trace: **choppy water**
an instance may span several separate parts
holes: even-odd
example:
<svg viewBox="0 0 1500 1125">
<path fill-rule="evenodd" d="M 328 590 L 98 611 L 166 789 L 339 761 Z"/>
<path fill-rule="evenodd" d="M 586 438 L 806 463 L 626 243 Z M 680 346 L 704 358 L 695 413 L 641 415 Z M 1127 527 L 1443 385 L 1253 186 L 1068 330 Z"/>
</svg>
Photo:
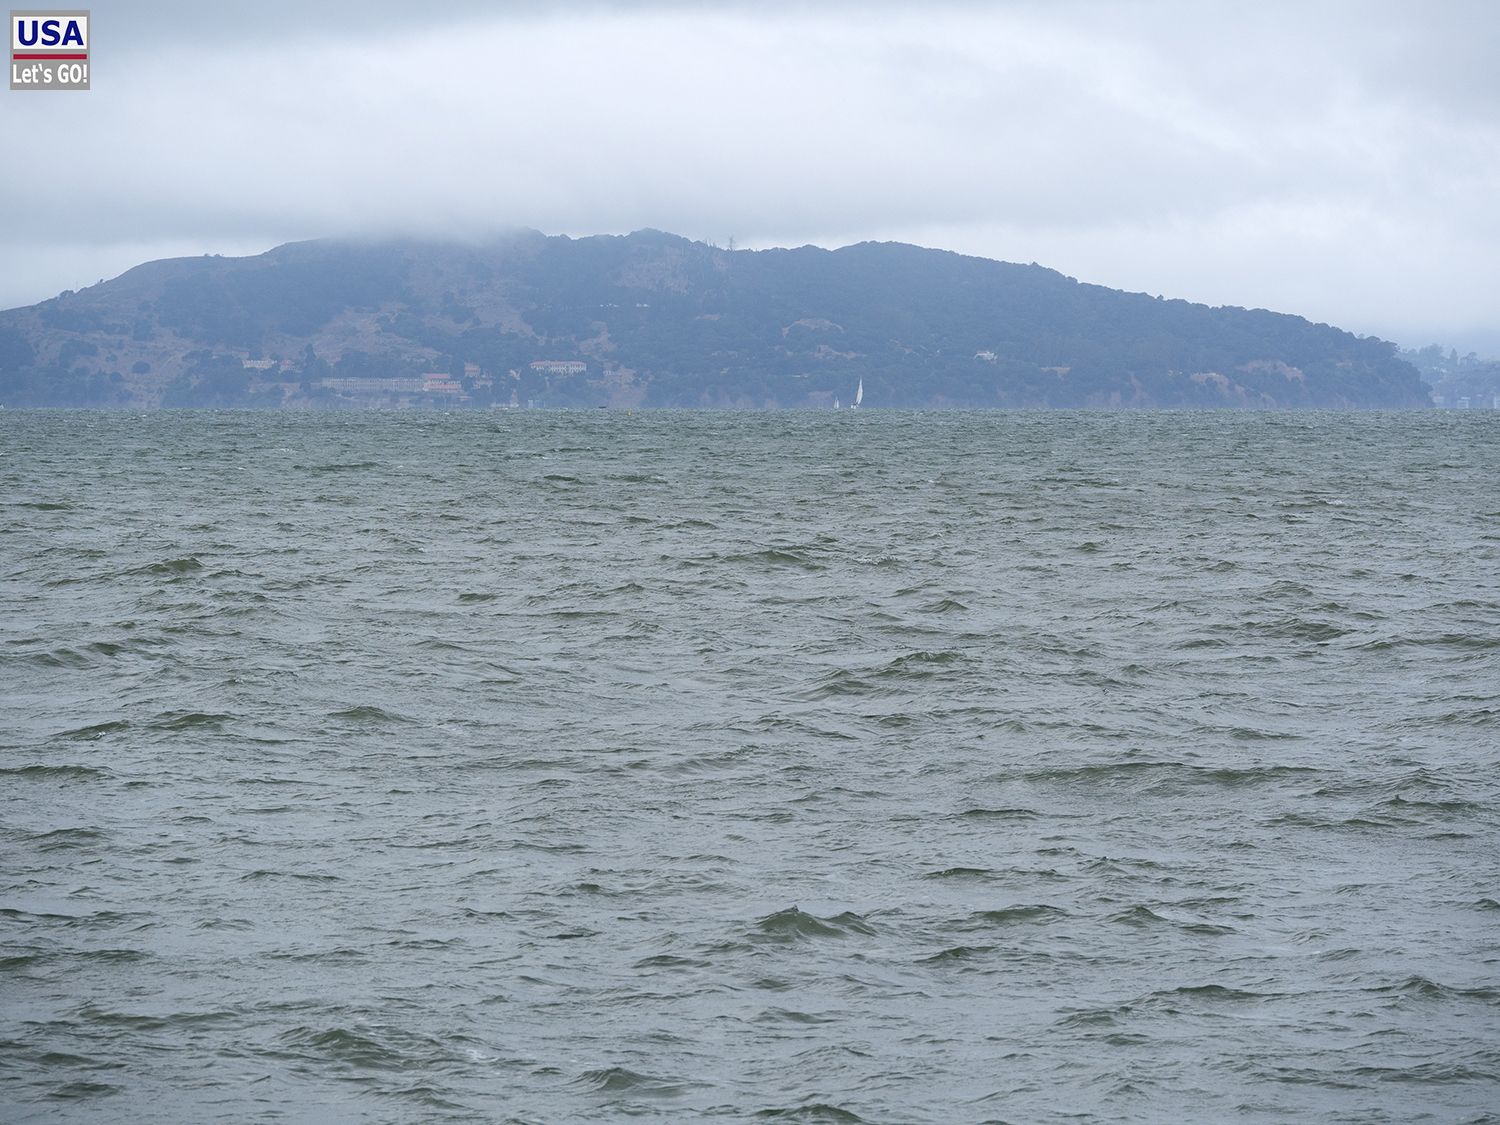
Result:
<svg viewBox="0 0 1500 1125">
<path fill-rule="evenodd" d="M 1500 415 L 992 414 L 125 415 L 5 412 L 0 418 L 0 1110 L 4 1120 L 568 1121 L 627 1117 L 868 1121 L 1494 1121 L 1500 1084 Z"/>
</svg>

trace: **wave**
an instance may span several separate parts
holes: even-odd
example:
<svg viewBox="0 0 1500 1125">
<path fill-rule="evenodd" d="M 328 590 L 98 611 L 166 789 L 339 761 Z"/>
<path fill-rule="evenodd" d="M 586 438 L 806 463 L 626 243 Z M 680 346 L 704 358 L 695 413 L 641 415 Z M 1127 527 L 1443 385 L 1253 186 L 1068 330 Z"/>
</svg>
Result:
<svg viewBox="0 0 1500 1125">
<path fill-rule="evenodd" d="M 775 941 L 794 941 L 836 938 L 873 934 L 875 930 L 863 917 L 852 912 L 846 912 L 830 917 L 820 917 L 803 911 L 796 907 L 791 907 L 759 919 L 755 924 L 754 933 L 759 938 Z"/>
</svg>

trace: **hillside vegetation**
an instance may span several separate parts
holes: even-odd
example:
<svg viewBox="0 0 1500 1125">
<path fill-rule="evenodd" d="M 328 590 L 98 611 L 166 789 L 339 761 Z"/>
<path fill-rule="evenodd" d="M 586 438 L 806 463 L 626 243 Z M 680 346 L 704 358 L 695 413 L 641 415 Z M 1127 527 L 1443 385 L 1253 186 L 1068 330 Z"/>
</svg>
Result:
<svg viewBox="0 0 1500 1125">
<path fill-rule="evenodd" d="M 865 407 L 1417 407 L 1431 405 L 1425 384 L 1392 344 L 1262 309 L 1218 308 L 1089 286 L 1038 265 L 1016 265 L 899 244 L 866 243 L 832 251 L 814 248 L 730 251 L 653 231 L 572 240 L 527 231 L 479 244 L 323 241 L 284 245 L 257 257 L 175 259 L 144 264 L 111 281 L 0 315 L 0 401 L 8 405 L 165 406 L 549 406 L 805 408 L 848 404 L 863 380 Z"/>
</svg>

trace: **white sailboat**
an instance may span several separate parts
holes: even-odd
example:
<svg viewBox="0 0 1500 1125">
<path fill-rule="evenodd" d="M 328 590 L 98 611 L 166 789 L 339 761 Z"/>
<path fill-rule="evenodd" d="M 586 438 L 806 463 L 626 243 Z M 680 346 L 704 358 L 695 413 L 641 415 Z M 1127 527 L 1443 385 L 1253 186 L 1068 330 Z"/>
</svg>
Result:
<svg viewBox="0 0 1500 1125">
<path fill-rule="evenodd" d="M 851 409 L 856 409 L 861 405 L 863 394 L 863 383 L 861 378 L 859 382 L 854 400 Z"/>
<path fill-rule="evenodd" d="M 841 409 L 841 403 L 838 397 L 836 395 L 835 400 L 834 409 L 837 410 Z"/>
</svg>

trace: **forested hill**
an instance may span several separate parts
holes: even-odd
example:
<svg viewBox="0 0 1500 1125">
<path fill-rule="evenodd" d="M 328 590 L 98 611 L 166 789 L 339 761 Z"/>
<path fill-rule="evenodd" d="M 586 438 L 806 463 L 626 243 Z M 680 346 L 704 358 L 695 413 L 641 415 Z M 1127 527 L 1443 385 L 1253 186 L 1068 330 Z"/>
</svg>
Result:
<svg viewBox="0 0 1500 1125">
<path fill-rule="evenodd" d="M 1431 404 L 1425 385 L 1392 344 L 1262 309 L 1218 308 L 1087 285 L 1037 265 L 1016 265 L 900 244 L 865 243 L 841 249 L 726 250 L 654 231 L 573 239 L 527 231 L 479 244 L 322 241 L 284 245 L 257 257 L 175 259 L 144 264 L 111 281 L 0 315 L 0 402 L 7 405 L 188 406 L 547 406 L 812 408 L 848 405 L 862 380 L 865 407 L 1419 407 Z"/>
</svg>

